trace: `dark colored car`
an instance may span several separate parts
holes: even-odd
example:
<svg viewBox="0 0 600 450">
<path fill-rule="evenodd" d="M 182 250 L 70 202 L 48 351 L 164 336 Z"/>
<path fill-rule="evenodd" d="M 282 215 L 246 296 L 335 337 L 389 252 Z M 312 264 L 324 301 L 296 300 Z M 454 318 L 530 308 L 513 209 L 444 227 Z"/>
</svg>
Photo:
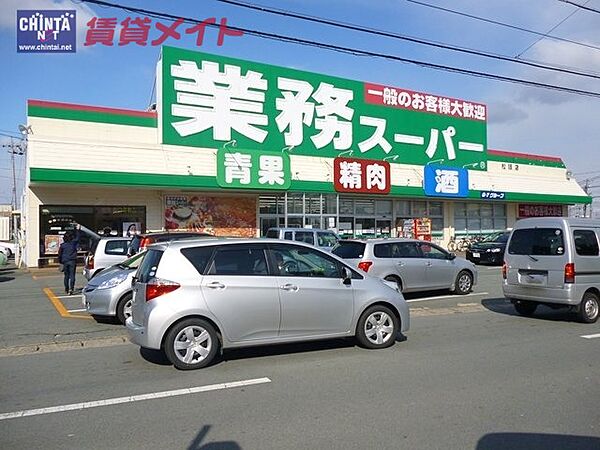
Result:
<svg viewBox="0 0 600 450">
<path fill-rule="evenodd" d="M 179 240 L 182 239 L 189 239 L 205 237 L 214 237 L 213 235 L 201 232 L 193 232 L 167 232 L 147 233 L 134 236 L 129 246 L 128 252 L 128 256 L 132 256 L 141 251 L 145 250 L 149 245 L 162 242 Z"/>
<path fill-rule="evenodd" d="M 492 233 L 482 241 L 472 244 L 466 252 L 466 258 L 470 261 L 476 264 L 488 264 L 501 265 L 503 262 L 505 249 L 510 235 L 510 231 Z"/>
</svg>

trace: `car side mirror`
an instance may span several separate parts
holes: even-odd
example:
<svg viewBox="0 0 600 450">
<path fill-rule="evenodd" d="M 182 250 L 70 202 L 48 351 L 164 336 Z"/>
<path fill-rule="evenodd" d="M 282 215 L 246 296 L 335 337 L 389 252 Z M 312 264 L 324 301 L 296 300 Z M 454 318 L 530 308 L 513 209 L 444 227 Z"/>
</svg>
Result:
<svg viewBox="0 0 600 450">
<path fill-rule="evenodd" d="M 352 274 L 350 270 L 348 268 L 344 267 L 342 269 L 342 276 L 343 284 L 348 285 L 350 285 L 351 284 Z"/>
<path fill-rule="evenodd" d="M 449 260 L 453 260 L 457 258 L 455 257 L 457 257 L 455 253 L 449 253 L 448 258 Z"/>
</svg>

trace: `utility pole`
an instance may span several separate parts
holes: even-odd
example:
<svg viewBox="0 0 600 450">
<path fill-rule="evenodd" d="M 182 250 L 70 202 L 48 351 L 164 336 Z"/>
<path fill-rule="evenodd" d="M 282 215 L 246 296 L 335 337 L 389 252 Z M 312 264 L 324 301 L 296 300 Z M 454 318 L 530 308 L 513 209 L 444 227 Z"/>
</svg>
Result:
<svg viewBox="0 0 600 450">
<path fill-rule="evenodd" d="M 585 184 L 583 188 L 587 196 L 588 195 L 589 195 L 590 180 L 589 178 L 585 180 Z M 587 217 L 587 204 L 586 202 L 583 206 L 583 216 L 584 218 Z"/>
<path fill-rule="evenodd" d="M 24 155 L 24 148 L 20 143 L 15 144 L 13 138 L 11 137 L 11 144 L 3 144 L 2 147 L 7 148 L 9 153 L 11 154 L 12 172 L 13 183 L 12 190 L 12 206 L 13 210 L 17 210 L 17 191 L 15 159 L 15 155 Z"/>
</svg>

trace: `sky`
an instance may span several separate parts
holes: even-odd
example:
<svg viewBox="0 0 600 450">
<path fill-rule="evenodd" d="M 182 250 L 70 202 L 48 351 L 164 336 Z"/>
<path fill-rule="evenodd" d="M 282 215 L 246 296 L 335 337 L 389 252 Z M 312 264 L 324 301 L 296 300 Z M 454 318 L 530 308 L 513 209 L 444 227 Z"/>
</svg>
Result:
<svg viewBox="0 0 600 450">
<path fill-rule="evenodd" d="M 600 99 L 472 77 L 400 62 L 336 52 L 250 36 L 226 37 L 222 46 L 217 46 L 217 31 L 209 29 L 201 46 L 197 46 L 193 36 L 184 34 L 180 40 L 167 40 L 164 44 L 270 64 L 479 102 L 488 105 L 488 148 L 561 157 L 578 180 L 594 177 L 592 195 L 600 196 Z M 26 99 L 37 99 L 144 110 L 152 101 L 155 67 L 161 47 L 131 45 L 119 46 L 83 45 L 88 22 L 92 17 L 126 19 L 137 14 L 71 0 L 1 0 L 0 5 L 0 54 L 3 68 L 0 72 L 0 133 L 18 135 L 18 125 L 26 122 Z M 251 3 L 462 47 L 564 67 L 600 76 L 600 50 L 533 35 L 418 5 L 407 0 L 243 0 Z M 233 6 L 214 0 L 110 0 L 113 2 L 202 20 L 209 17 L 224 18 L 232 25 L 425 61 L 600 93 L 600 80 L 546 71 L 508 62 L 487 59 L 349 30 L 342 30 Z M 600 14 L 583 10 L 557 0 L 421 0 L 428 3 L 546 33 L 555 27 L 551 35 L 600 47 Z M 75 9 L 77 13 L 77 52 L 70 54 L 25 54 L 16 52 L 16 9 Z M 12 192 L 11 160 L 6 148 L 0 148 L 0 203 L 10 203 Z M 15 156 L 20 190 L 25 174 L 24 156 Z M 577 0 L 582 4 L 600 10 L 600 0 Z M 0 143 L 7 144 L 11 138 L 0 135 Z M 159 36 L 154 28 L 151 38 Z"/>
</svg>

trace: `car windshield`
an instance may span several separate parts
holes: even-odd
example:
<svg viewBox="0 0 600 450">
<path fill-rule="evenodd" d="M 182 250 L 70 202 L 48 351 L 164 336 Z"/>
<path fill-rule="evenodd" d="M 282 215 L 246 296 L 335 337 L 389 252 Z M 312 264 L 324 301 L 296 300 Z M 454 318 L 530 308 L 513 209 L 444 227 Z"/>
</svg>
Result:
<svg viewBox="0 0 600 450">
<path fill-rule="evenodd" d="M 365 243 L 352 241 L 341 241 L 333 248 L 332 253 L 342 258 L 347 259 L 356 259 L 361 258 L 364 254 L 365 247 Z"/>
<path fill-rule="evenodd" d="M 504 232 L 497 232 L 489 235 L 481 242 L 507 242 L 509 237 L 510 233 Z"/>
<path fill-rule="evenodd" d="M 119 266 L 125 268 L 134 269 L 138 268 L 145 254 L 145 252 L 141 252 L 126 260 L 120 263 Z"/>
</svg>

